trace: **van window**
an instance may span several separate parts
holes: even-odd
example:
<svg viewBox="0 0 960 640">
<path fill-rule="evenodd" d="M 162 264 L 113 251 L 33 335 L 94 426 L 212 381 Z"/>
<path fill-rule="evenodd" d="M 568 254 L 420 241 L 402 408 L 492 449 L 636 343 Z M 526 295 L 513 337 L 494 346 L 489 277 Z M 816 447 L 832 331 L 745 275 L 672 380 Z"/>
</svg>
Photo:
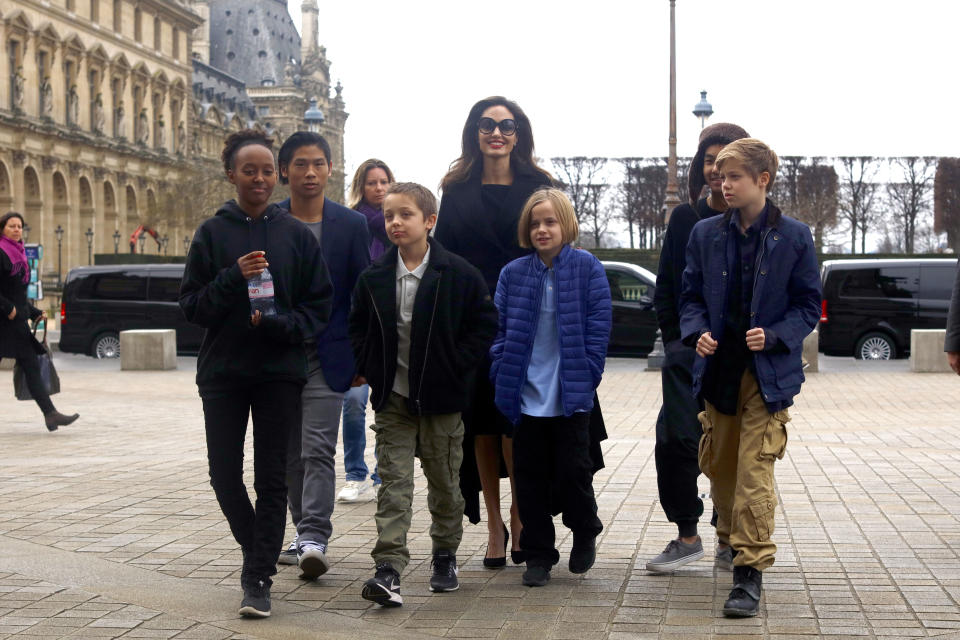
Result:
<svg viewBox="0 0 960 640">
<path fill-rule="evenodd" d="M 848 271 L 841 283 L 838 295 L 846 297 L 880 297 L 904 299 L 916 298 L 918 293 L 919 267 L 885 267 L 877 269 L 860 269 Z"/>
<path fill-rule="evenodd" d="M 951 265 L 932 265 L 921 267 L 920 293 L 920 297 L 926 299 L 934 299 L 949 300 L 951 297 L 955 278 L 957 271 L 956 267 Z"/>
<path fill-rule="evenodd" d="M 178 302 L 181 278 L 176 276 L 170 276 L 163 274 L 159 274 L 155 273 L 151 273 L 148 290 L 148 299 L 152 301 L 169 302 Z"/>
<path fill-rule="evenodd" d="M 88 299 L 121 300 L 134 300 L 141 301 L 146 299 L 146 286 L 147 280 L 144 274 L 122 273 L 102 274 L 92 275 L 85 278 L 78 292 L 78 297 Z"/>
</svg>

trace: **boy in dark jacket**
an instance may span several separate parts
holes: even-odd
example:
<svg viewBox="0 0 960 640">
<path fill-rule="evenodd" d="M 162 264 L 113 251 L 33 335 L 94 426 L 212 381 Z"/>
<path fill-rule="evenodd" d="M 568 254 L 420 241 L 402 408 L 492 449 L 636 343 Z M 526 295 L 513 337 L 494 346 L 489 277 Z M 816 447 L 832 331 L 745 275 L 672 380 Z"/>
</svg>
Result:
<svg viewBox="0 0 960 640">
<path fill-rule="evenodd" d="M 747 131 L 734 124 L 716 123 L 702 130 L 697 151 L 691 163 L 688 178 L 689 203 L 680 204 L 671 212 L 659 260 L 654 305 L 663 341 L 665 355 L 661 373 L 663 403 L 656 422 L 655 458 L 659 499 L 667 519 L 677 525 L 679 536 L 669 542 L 663 552 L 646 563 L 646 570 L 656 573 L 668 573 L 703 557 L 703 545 L 697 529 L 703 506 L 697 484 L 700 473 L 697 456 L 702 430 L 696 415 L 703 409 L 702 403 L 691 395 L 693 365 L 696 355 L 694 349 L 683 344 L 680 338 L 680 299 L 687 243 L 694 225 L 702 219 L 720 215 L 728 208 L 724 199 L 715 160 L 724 146 L 735 140 L 748 137 Z M 732 571 L 732 552 L 726 539 L 719 539 L 715 556 L 715 566 Z M 709 197 L 699 197 L 705 186 L 709 186 Z"/>
<path fill-rule="evenodd" d="M 354 291 L 349 330 L 359 374 L 371 386 L 371 402 L 375 412 L 376 449 L 381 479 L 376 517 L 379 538 L 372 552 L 376 565 L 375 576 L 365 583 L 361 597 L 385 606 L 402 606 L 399 576 L 410 560 L 405 538 L 412 518 L 414 456 L 419 456 L 428 484 L 428 506 L 432 516 L 433 570 L 429 588 L 436 593 L 459 589 L 455 554 L 461 540 L 464 503 L 459 487 L 463 431 L 461 412 L 467 406 L 473 371 L 490 344 L 497 329 L 497 316 L 481 273 L 457 255 L 448 252 L 435 240 L 427 237 L 437 218 L 436 199 L 427 188 L 413 183 L 397 183 L 390 186 L 383 207 L 388 236 L 395 245 L 363 272 Z"/>
<path fill-rule="evenodd" d="M 717 538 L 729 540 L 734 552 L 734 586 L 724 607 L 724 615 L 735 617 L 756 616 L 762 591 L 762 571 L 773 564 L 776 546 L 770 539 L 774 526 L 774 512 L 777 502 L 774 479 L 774 461 L 783 457 L 787 441 L 788 409 L 804 380 L 801 362 L 802 342 L 819 320 L 821 293 L 817 259 L 809 227 L 781 213 L 765 196 L 779 166 L 776 154 L 758 139 L 746 138 L 729 143 L 717 156 L 724 197 L 730 208 L 724 216 L 700 221 L 694 226 L 688 246 L 681 302 L 681 338 L 687 345 L 696 346 L 697 357 L 693 371 L 693 394 L 702 394 L 706 410 L 698 416 L 704 428 L 698 451 L 701 471 L 712 480 L 712 497 L 718 515 Z"/>
</svg>

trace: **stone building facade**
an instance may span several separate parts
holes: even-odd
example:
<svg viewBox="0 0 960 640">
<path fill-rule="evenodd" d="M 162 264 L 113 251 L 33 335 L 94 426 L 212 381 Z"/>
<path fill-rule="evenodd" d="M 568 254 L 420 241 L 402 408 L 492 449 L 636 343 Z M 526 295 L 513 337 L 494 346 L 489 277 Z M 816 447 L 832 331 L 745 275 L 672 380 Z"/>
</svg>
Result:
<svg viewBox="0 0 960 640">
<path fill-rule="evenodd" d="M 343 193 L 343 127 L 346 117 L 339 89 L 331 99 L 326 52 L 316 44 L 316 1 L 308 0 L 304 6 L 305 37 L 301 44 L 282 0 L 0 0 L 0 204 L 0 211 L 22 211 L 29 226 L 29 241 L 44 244 L 48 291 L 57 274 L 57 228 L 61 229 L 62 276 L 72 267 L 87 264 L 89 253 L 113 253 L 118 232 L 120 252 L 127 251 L 130 234 L 141 224 L 155 224 L 161 237 L 167 237 L 166 254 L 183 254 L 184 238 L 192 234 L 197 215 L 190 217 L 176 199 L 185 186 L 197 181 L 198 166 L 215 176 L 224 135 L 244 127 L 261 128 L 280 139 L 304 127 L 303 114 L 314 95 L 327 118 L 321 129 L 333 144 L 337 172 L 327 188 L 332 198 Z M 242 7 L 253 25 L 262 13 L 268 21 L 257 28 L 270 39 L 255 42 L 257 66 L 210 65 L 211 52 L 231 63 L 230 48 L 247 51 L 238 40 L 223 39 L 211 30 L 217 12 Z M 286 19 L 284 29 L 266 27 Z M 161 251 L 152 239 L 147 252 Z"/>
</svg>

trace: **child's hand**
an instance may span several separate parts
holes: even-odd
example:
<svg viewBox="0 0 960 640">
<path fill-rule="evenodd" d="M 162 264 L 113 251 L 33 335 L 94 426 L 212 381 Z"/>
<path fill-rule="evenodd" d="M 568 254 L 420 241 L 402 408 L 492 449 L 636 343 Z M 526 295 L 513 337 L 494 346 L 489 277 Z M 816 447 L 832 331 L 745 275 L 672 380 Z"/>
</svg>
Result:
<svg viewBox="0 0 960 640">
<path fill-rule="evenodd" d="M 237 263 L 241 271 L 243 278 L 248 280 L 257 275 L 261 274 L 268 265 L 266 260 L 264 251 L 254 251 L 238 258 Z"/>
<path fill-rule="evenodd" d="M 351 387 L 358 387 L 367 384 L 367 380 L 364 376 L 356 375 L 351 383 Z"/>
<path fill-rule="evenodd" d="M 765 346 L 765 336 L 763 328 L 758 327 L 748 330 L 746 333 L 746 344 L 751 351 L 762 351 Z"/>
<path fill-rule="evenodd" d="M 717 341 L 713 339 L 710 332 L 704 332 L 698 340 L 696 347 L 696 353 L 702 357 L 706 357 L 715 353 L 718 345 Z"/>
</svg>

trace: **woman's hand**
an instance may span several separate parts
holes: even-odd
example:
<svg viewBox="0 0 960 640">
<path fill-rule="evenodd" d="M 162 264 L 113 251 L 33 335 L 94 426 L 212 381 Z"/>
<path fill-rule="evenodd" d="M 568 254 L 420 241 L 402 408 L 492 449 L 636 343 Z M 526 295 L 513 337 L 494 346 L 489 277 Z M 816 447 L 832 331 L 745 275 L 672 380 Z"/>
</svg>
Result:
<svg viewBox="0 0 960 640">
<path fill-rule="evenodd" d="M 264 269 L 268 267 L 264 251 L 254 251 L 238 258 L 237 264 L 240 269 L 244 279 L 249 279 L 262 273 Z"/>
<path fill-rule="evenodd" d="M 16 317 L 17 313 L 15 306 L 12 311 L 8 314 L 7 319 L 12 320 Z"/>
<path fill-rule="evenodd" d="M 254 327 L 258 327 L 261 321 L 262 315 L 260 310 L 255 310 L 251 315 L 250 323 Z"/>
</svg>

